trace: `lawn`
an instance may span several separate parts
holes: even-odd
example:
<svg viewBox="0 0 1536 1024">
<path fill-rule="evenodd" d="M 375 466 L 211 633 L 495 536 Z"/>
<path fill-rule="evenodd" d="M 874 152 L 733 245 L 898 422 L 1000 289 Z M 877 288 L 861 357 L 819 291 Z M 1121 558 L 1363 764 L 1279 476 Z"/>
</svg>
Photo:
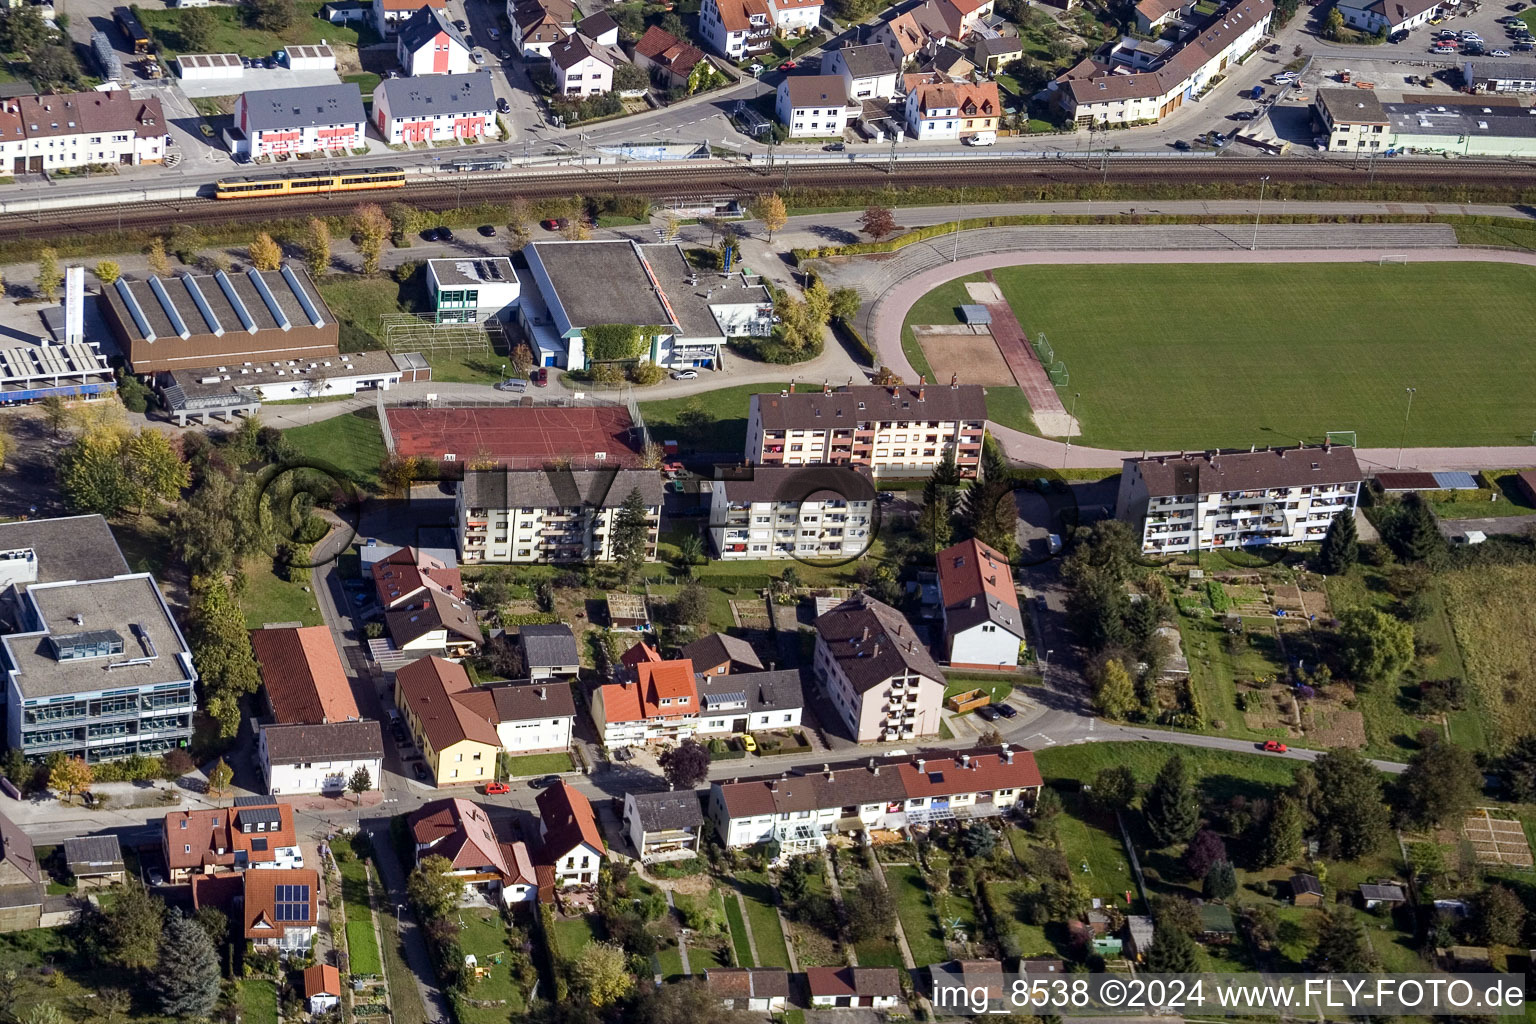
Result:
<svg viewBox="0 0 1536 1024">
<path fill-rule="evenodd" d="M 724 909 L 736 958 L 736 966 L 749 967 L 756 967 L 752 953 L 746 924 L 742 914 L 740 900 L 734 898 L 734 893 L 724 893 Z"/>
<path fill-rule="evenodd" d="M 1536 651 L 1529 639 L 1536 634 L 1536 607 L 1529 598 L 1536 583 L 1536 568 L 1529 566 L 1489 566 L 1454 571 L 1441 577 L 1449 620 L 1465 660 L 1465 675 L 1478 698 L 1474 720 L 1485 725 L 1489 746 L 1499 750 L 1517 738 L 1536 732 L 1536 699 L 1532 695 L 1531 679 L 1536 678 Z"/>
<path fill-rule="evenodd" d="M 1509 346 L 1506 339 L 1536 333 L 1536 306 L 1526 300 L 1536 280 L 1531 268 L 1493 263 L 1379 265 L 1314 263 L 1286 265 L 1210 265 L 1014 267 L 993 272 L 1031 338 L 1043 332 L 1070 373 L 1085 445 L 1141 450 L 1284 444 L 1320 439 L 1327 430 L 1357 430 L 1361 445 L 1396 445 L 1402 438 L 1406 386 L 1418 387 L 1405 443 L 1411 446 L 1527 443 L 1532 433 L 1523 383 L 1536 370 L 1536 349 Z M 963 283 L 951 282 L 918 301 L 908 323 L 954 323 Z M 1262 309 L 1286 315 L 1256 315 L 1234 322 L 1230 304 L 1210 300 L 1217 294 L 1262 297 Z M 1446 317 L 1438 307 L 1449 292 L 1459 297 L 1457 317 Z"/>
<path fill-rule="evenodd" d="M 1058 835 L 1063 852 L 1074 876 L 1087 886 L 1092 895 L 1111 902 L 1118 907 L 1124 908 L 1123 893 L 1136 888 L 1119 830 L 1114 818 L 1091 809 L 1081 794 L 1069 793 L 1063 799 L 1067 813 L 1058 818 Z M 1139 894 L 1135 894 L 1132 912 L 1144 913 Z"/>
<path fill-rule="evenodd" d="M 357 84 L 365 102 L 370 101 L 373 93 L 382 80 L 379 75 L 371 72 L 362 72 L 342 77 L 343 82 Z"/>
<path fill-rule="evenodd" d="M 597 923 L 585 915 L 576 917 L 557 919 L 553 927 L 555 942 L 558 948 L 560 957 L 566 960 L 574 960 L 582 948 L 596 939 Z"/>
<path fill-rule="evenodd" d="M 405 962 L 402 941 L 399 935 L 399 925 L 394 914 L 384 914 L 379 919 L 384 942 L 383 955 L 384 970 L 390 994 L 392 1019 L 397 1024 L 426 1024 L 428 1019 L 415 976 Z"/>
<path fill-rule="evenodd" d="M 1493 485 L 1492 489 L 1486 488 L 1468 492 L 1431 492 L 1425 495 L 1430 501 L 1436 516 L 1443 519 L 1462 519 L 1500 517 L 1536 514 L 1536 507 L 1532 506 L 1518 483 L 1517 470 L 1486 471 L 1480 475 Z M 1449 493 L 1450 500 L 1435 500 L 1441 493 Z"/>
<path fill-rule="evenodd" d="M 402 285 L 388 277 L 364 277 L 353 274 L 337 274 L 326 277 L 316 283 L 321 295 L 331 308 L 339 324 L 341 352 L 354 352 L 383 348 L 381 322 L 382 315 L 416 311 L 422 290 L 417 283 L 418 274 Z"/>
<path fill-rule="evenodd" d="M 1234 795 L 1271 797 L 1276 789 L 1287 787 L 1293 782 L 1296 762 L 1241 753 L 1192 747 L 1174 747 L 1160 742 L 1102 742 L 1070 746 L 1059 746 L 1034 752 L 1038 766 L 1046 782 L 1065 782 L 1074 786 L 1081 781 L 1090 781 L 1102 768 L 1123 766 L 1131 770 L 1139 783 L 1150 785 L 1173 752 L 1180 753 L 1190 774 L 1199 780 L 1202 793 L 1211 800 L 1224 800 Z"/>
<path fill-rule="evenodd" d="M 679 979 L 684 975 L 683 963 L 680 950 L 677 946 L 661 945 L 655 953 L 658 968 L 664 979 L 670 981 Z"/>
<path fill-rule="evenodd" d="M 328 466 L 348 477 L 360 487 L 374 488 L 378 487 L 378 468 L 387 454 L 375 409 L 369 407 L 283 431 L 284 436 L 307 458 Z"/>
<path fill-rule="evenodd" d="M 929 890 L 919 868 L 913 865 L 892 865 L 884 868 L 886 883 L 896 904 L 899 919 L 915 964 L 922 966 L 941 963 L 949 958 L 941 924 L 929 897 Z"/>
<path fill-rule="evenodd" d="M 246 26 L 243 20 L 244 8 L 213 6 L 205 9 L 213 18 L 213 31 L 207 45 L 193 48 L 185 43 L 178 29 L 184 11 L 177 9 L 136 8 L 139 19 L 154 37 L 166 59 L 171 60 L 181 52 L 232 53 L 247 56 L 267 56 L 289 44 L 318 44 L 323 40 L 331 44 L 366 45 L 378 41 L 369 21 L 340 25 L 332 24 L 317 17 L 321 3 L 317 0 L 302 0 L 295 5 L 297 15 L 293 25 L 280 34 Z"/>
<path fill-rule="evenodd" d="M 347 918 L 346 933 L 351 973 L 363 975 L 378 975 L 384 973 L 373 922 L 373 913 L 370 905 L 366 870 L 361 860 L 355 856 L 342 860 L 351 850 L 350 845 L 344 838 L 332 841 L 333 853 L 340 852 L 338 863 L 342 880 L 342 893 Z"/>
<path fill-rule="evenodd" d="M 507 939 L 507 927 L 497 912 L 488 908 L 462 909 L 457 916 L 461 929 L 458 942 L 464 953 L 476 956 L 479 967 L 488 968 L 489 974 L 471 983 L 467 993 L 469 998 L 460 1003 L 460 1024 L 506 1024 L 509 1008 L 515 1015 L 523 1010 L 522 993 L 513 979 L 510 967 L 504 960 L 500 965 L 494 962 L 496 956 L 510 951 Z"/>
<path fill-rule="evenodd" d="M 758 956 L 758 966 L 789 968 L 789 959 L 784 934 L 778 919 L 774 898 L 776 887 L 765 873 L 740 870 L 736 872 L 736 887 L 745 900 L 746 912 Z"/>
<path fill-rule="evenodd" d="M 988 419 L 1002 426 L 1025 432 L 1036 432 L 1031 410 L 1027 399 L 1021 390 L 1012 386 L 990 386 L 985 389 L 986 406 Z"/>
<path fill-rule="evenodd" d="M 486 348 L 478 351 L 443 353 L 426 353 L 426 358 L 432 368 L 432 377 L 435 382 L 485 384 L 494 384 L 506 378 L 510 373 L 510 368 L 503 374 L 502 369 L 506 364 L 506 359 Z"/>
<path fill-rule="evenodd" d="M 1003 679 L 982 677 L 978 678 L 959 676 L 951 676 L 942 697 L 947 701 L 950 697 L 976 689 L 988 690 L 991 694 L 992 704 L 1003 703 L 1014 690 L 1014 680 L 1010 678 Z"/>
<path fill-rule="evenodd" d="M 272 570 L 270 558 L 248 560 L 245 566 L 246 586 L 239 599 L 249 628 L 262 628 L 266 623 L 285 622 L 299 622 L 306 626 L 323 624 L 313 593 L 304 591 L 305 586 L 314 587 L 312 582 L 289 582 L 278 578 Z"/>
<path fill-rule="evenodd" d="M 144 985 L 143 973 L 114 967 L 92 956 L 72 940 L 70 928 L 28 930 L 0 934 L 0 963 L 17 971 L 21 979 L 18 1001 L 11 1012 L 26 1018 L 31 1007 L 49 1003 L 53 1008 L 81 1005 L 108 989 L 119 989 L 131 993 Z M 275 995 L 272 1010 L 266 1020 L 276 1021 Z"/>
<path fill-rule="evenodd" d="M 657 441 L 677 440 L 684 450 L 740 453 L 745 445 L 750 394 L 774 393 L 787 389 L 788 384 L 760 383 L 699 392 L 685 397 L 639 402 L 639 409 L 653 438 Z"/>
<path fill-rule="evenodd" d="M 556 774 L 571 771 L 573 767 L 570 755 L 564 752 L 500 757 L 498 761 L 498 777 L 507 778 L 516 778 L 549 774 Z"/>
<path fill-rule="evenodd" d="M 259 979 L 245 979 L 238 982 L 237 1001 L 241 1020 L 253 1024 L 278 1024 L 278 1003 L 275 985 L 271 981 Z"/>
</svg>

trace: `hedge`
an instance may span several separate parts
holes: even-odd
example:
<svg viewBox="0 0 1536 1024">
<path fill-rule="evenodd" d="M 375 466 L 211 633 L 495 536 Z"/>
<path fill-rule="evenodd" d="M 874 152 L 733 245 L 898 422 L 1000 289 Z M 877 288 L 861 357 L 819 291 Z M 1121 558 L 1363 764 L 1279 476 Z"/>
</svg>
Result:
<svg viewBox="0 0 1536 1024">
<path fill-rule="evenodd" d="M 528 613 L 504 614 L 498 618 L 503 627 L 557 624 L 560 620 L 556 614 L 551 612 L 532 612 Z"/>
</svg>

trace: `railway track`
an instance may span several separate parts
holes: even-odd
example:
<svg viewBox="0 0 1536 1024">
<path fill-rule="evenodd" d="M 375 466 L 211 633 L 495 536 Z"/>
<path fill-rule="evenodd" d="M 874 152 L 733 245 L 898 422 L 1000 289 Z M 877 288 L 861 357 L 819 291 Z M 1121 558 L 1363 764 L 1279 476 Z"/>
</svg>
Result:
<svg viewBox="0 0 1536 1024">
<path fill-rule="evenodd" d="M 929 186 L 1090 184 L 1151 185 L 1251 182 L 1266 176 L 1272 185 L 1284 183 L 1344 187 L 1369 183 L 1414 186 L 1527 186 L 1536 181 L 1536 164 L 1510 161 L 1446 161 L 1378 160 L 1369 165 L 1307 157 L 1267 158 L 1226 157 L 1200 160 L 1089 157 L 1064 153 L 1061 159 L 898 161 L 894 167 L 882 162 L 776 163 L 715 162 L 629 169 L 619 165 L 470 173 L 413 179 L 402 189 L 223 201 L 206 198 L 0 215 L 0 240 L 51 236 L 64 226 L 73 231 L 111 230 L 138 231 L 177 223 L 214 224 L 307 216 L 348 210 L 360 203 L 404 200 L 425 209 L 443 210 L 478 201 L 503 201 L 513 192 L 531 199 L 612 193 L 674 197 L 683 194 L 714 196 L 750 195 L 781 187 Z"/>
</svg>

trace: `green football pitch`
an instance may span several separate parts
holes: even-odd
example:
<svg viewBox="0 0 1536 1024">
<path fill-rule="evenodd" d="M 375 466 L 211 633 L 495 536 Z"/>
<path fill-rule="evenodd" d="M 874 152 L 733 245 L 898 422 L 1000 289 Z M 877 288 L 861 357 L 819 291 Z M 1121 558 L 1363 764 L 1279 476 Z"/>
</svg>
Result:
<svg viewBox="0 0 1536 1024">
<path fill-rule="evenodd" d="M 1059 390 L 1066 406 L 1076 399 L 1082 444 L 1130 450 L 1290 444 L 1322 440 L 1325 432 L 1355 430 L 1361 447 L 1395 447 L 1403 436 L 1408 387 L 1416 388 L 1405 436 L 1408 447 L 1529 444 L 1536 429 L 1536 268 L 1500 263 L 1411 263 L 1401 264 L 1222 265 L 1190 264 L 1012 267 L 993 274 L 1031 340 L 1043 332 L 1071 377 Z M 953 323 L 967 297 L 961 280 L 924 295 L 909 315 L 908 324 Z"/>
</svg>

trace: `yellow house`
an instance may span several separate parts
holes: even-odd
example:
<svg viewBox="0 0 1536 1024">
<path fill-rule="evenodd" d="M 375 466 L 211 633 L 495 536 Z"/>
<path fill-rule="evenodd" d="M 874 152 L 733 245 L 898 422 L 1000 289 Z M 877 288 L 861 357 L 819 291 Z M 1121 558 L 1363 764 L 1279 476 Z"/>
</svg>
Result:
<svg viewBox="0 0 1536 1024">
<path fill-rule="evenodd" d="M 436 786 L 475 785 L 494 781 L 500 743 L 496 727 L 497 713 L 491 691 L 475 689 L 463 668 L 456 663 L 434 656 L 415 661 L 396 672 L 395 701 L 417 745 L 422 751 Z"/>
</svg>

